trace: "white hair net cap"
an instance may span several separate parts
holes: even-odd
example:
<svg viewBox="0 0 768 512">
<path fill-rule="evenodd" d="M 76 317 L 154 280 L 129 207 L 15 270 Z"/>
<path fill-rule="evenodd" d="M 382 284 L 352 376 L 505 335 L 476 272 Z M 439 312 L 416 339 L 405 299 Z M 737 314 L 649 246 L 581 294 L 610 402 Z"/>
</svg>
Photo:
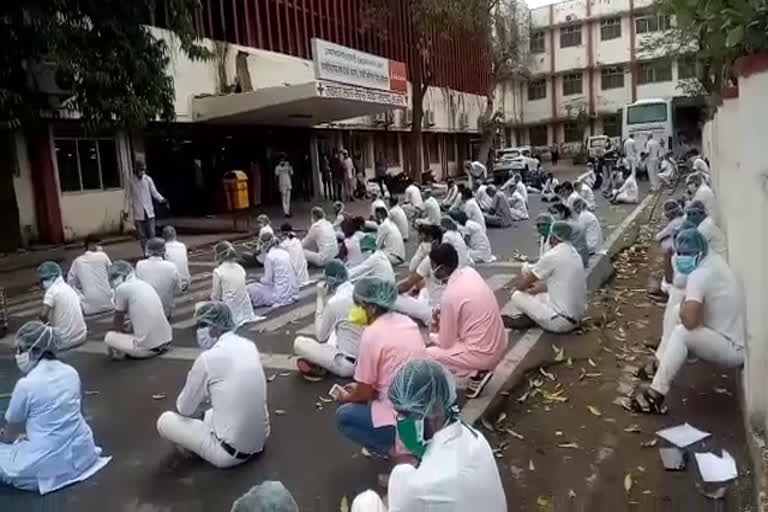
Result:
<svg viewBox="0 0 768 512">
<path fill-rule="evenodd" d="M 63 343 L 60 331 L 37 320 L 24 323 L 15 334 L 14 345 L 20 352 L 28 352 L 34 348 L 41 354 L 47 351 L 56 351 Z"/>
<path fill-rule="evenodd" d="M 233 330 L 235 326 L 231 310 L 228 305 L 223 302 L 217 301 L 212 301 L 201 304 L 196 310 L 194 316 L 197 323 L 218 327 L 226 331 Z"/>
<path fill-rule="evenodd" d="M 174 227 L 169 225 L 167 225 L 163 228 L 162 233 L 162 237 L 167 241 L 171 241 L 176 240 L 177 236 L 177 235 L 176 231 Z"/>
<path fill-rule="evenodd" d="M 114 280 L 116 278 L 121 277 L 126 278 L 133 273 L 133 268 L 130 263 L 124 260 L 116 260 L 109 268 L 108 273 L 108 277 L 110 281 Z"/>
<path fill-rule="evenodd" d="M 382 500 L 377 493 L 369 489 L 358 495 L 351 504 L 351 512 L 388 512 Z"/>
<path fill-rule="evenodd" d="M 290 493 L 281 482 L 275 481 L 266 481 L 261 484 L 253 487 L 245 494 L 236 500 L 231 508 L 231 512 L 299 512 L 298 506 Z"/>
<path fill-rule="evenodd" d="M 551 235 L 561 241 L 568 242 L 572 240 L 574 236 L 574 231 L 573 227 L 570 222 L 564 221 L 556 221 L 552 224 L 551 231 Z"/>
<path fill-rule="evenodd" d="M 161 257 L 165 255 L 166 247 L 166 243 L 163 238 L 153 237 L 147 241 L 146 251 L 147 255 L 152 256 L 159 256 Z"/>
<path fill-rule="evenodd" d="M 397 411 L 411 413 L 423 418 L 431 415 L 435 410 L 447 417 L 455 414 L 457 397 L 455 379 L 439 362 L 423 359 L 421 360 L 411 360 L 398 370 L 389 388 L 389 398 Z"/>
<path fill-rule="evenodd" d="M 216 262 L 220 263 L 224 261 L 235 259 L 237 257 L 237 253 L 234 247 L 229 241 L 223 241 L 216 244 L 214 248 L 214 257 Z"/>
</svg>

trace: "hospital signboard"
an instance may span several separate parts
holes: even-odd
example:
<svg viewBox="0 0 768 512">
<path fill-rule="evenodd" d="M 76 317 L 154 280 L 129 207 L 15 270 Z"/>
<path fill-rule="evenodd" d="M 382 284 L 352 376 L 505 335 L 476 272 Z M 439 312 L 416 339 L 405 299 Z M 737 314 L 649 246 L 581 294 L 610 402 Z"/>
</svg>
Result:
<svg viewBox="0 0 768 512">
<path fill-rule="evenodd" d="M 352 85 L 359 87 L 388 91 L 401 94 L 407 94 L 407 71 L 404 63 L 371 54 L 313 37 L 312 44 L 316 79 Z"/>
<path fill-rule="evenodd" d="M 316 81 L 317 96 L 324 98 L 350 100 L 387 105 L 394 107 L 404 108 L 408 106 L 408 95 L 392 91 L 373 89 L 348 85 L 327 81 Z"/>
</svg>

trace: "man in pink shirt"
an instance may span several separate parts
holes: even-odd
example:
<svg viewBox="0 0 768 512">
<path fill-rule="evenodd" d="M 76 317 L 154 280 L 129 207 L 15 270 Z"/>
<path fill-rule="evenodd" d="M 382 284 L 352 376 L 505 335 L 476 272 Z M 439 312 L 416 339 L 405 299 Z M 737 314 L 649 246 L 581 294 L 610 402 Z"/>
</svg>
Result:
<svg viewBox="0 0 768 512">
<path fill-rule="evenodd" d="M 381 455 L 389 455 L 395 443 L 395 410 L 388 396 L 389 385 L 400 367 L 410 360 L 424 357 L 424 341 L 416 323 L 407 316 L 391 311 L 397 296 L 396 283 L 376 278 L 364 278 L 355 283 L 353 295 L 356 306 L 350 310 L 350 322 L 366 325 L 361 338 L 356 370 L 353 383 L 346 385 L 336 398 L 341 404 L 336 413 L 337 428 L 347 438 L 366 447 L 369 451 Z"/>
<path fill-rule="evenodd" d="M 447 283 L 441 299 L 438 322 L 439 329 L 435 345 L 427 348 L 428 355 L 444 365 L 458 378 L 474 378 L 477 382 L 470 382 L 470 394 L 476 396 L 489 379 L 491 373 L 506 352 L 508 342 L 499 307 L 494 294 L 482 277 L 471 267 L 458 268 L 458 255 L 451 244 L 440 244 L 430 252 L 433 277 Z"/>
</svg>

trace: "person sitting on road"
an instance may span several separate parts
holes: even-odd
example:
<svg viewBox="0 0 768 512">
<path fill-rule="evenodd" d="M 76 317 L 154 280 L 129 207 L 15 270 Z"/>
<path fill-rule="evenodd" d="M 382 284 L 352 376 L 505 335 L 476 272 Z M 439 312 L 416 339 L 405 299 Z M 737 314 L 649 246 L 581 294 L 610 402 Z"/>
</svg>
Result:
<svg viewBox="0 0 768 512">
<path fill-rule="evenodd" d="M 581 257 L 585 268 L 588 266 L 590 255 L 586 240 L 586 234 L 579 226 L 576 220 L 572 216 L 572 212 L 568 207 L 561 203 L 550 206 L 549 211 L 552 215 L 555 221 L 565 221 L 571 224 L 572 228 L 572 232 L 571 243 Z"/>
<path fill-rule="evenodd" d="M 172 262 L 164 260 L 166 251 L 165 242 L 162 238 L 153 237 L 147 241 L 146 248 L 147 259 L 138 261 L 136 265 L 136 277 L 149 284 L 154 288 L 161 300 L 164 312 L 167 318 L 171 319 L 173 315 L 175 297 L 181 294 L 182 288 L 181 279 L 175 266 Z"/>
<path fill-rule="evenodd" d="M 350 310 L 354 307 L 353 294 L 353 284 L 349 281 L 347 269 L 340 260 L 331 260 L 325 268 L 325 282 L 318 284 L 317 289 L 314 328 L 316 340 L 305 336 L 297 336 L 294 341 L 293 349 L 298 358 L 297 367 L 304 377 L 310 380 L 319 380 L 328 372 L 343 378 L 349 378 L 353 376 L 358 355 L 363 327 L 349 321 Z"/>
<path fill-rule="evenodd" d="M 559 186 L 559 181 L 555 178 L 552 172 L 547 172 L 543 187 L 541 193 L 541 198 L 543 202 L 553 202 L 559 199 L 554 187 Z"/>
<path fill-rule="evenodd" d="M 86 341 L 87 329 L 79 296 L 75 290 L 64 281 L 60 266 L 52 261 L 45 261 L 37 269 L 38 278 L 44 293 L 41 310 L 39 314 L 39 320 L 59 330 L 61 335 L 56 337 L 56 341 L 62 343 L 56 350 L 66 350 L 79 346 Z"/>
<path fill-rule="evenodd" d="M 589 210 L 587 201 L 580 197 L 573 202 L 574 206 L 574 212 L 577 216 L 576 221 L 578 228 L 584 235 L 587 249 L 590 255 L 596 254 L 600 249 L 603 243 L 603 237 L 600 223 L 596 216 Z"/>
<path fill-rule="evenodd" d="M 259 242 L 259 238 L 262 234 L 267 233 L 275 234 L 270 219 L 267 214 L 262 213 L 256 217 L 256 221 L 258 228 L 257 232 L 256 249 L 253 254 L 247 253 L 243 254 L 243 260 L 240 260 L 258 266 L 263 266 L 265 253 Z"/>
<path fill-rule="evenodd" d="M 592 212 L 597 211 L 597 205 L 592 187 L 589 181 L 589 176 L 579 178 L 576 183 L 577 190 L 576 191 L 579 197 L 585 201 L 588 209 Z"/>
<path fill-rule="evenodd" d="M 282 240 L 279 246 L 288 253 L 294 270 L 299 287 L 302 287 L 310 282 L 308 270 L 308 266 L 300 240 L 296 238 L 295 233 L 290 223 L 284 223 L 281 227 L 281 232 Z"/>
<path fill-rule="evenodd" d="M 693 152 L 694 154 L 691 158 L 692 163 L 691 166 L 693 173 L 701 173 L 707 183 L 711 182 L 711 174 L 709 166 L 707 162 L 698 151 L 698 149 L 694 149 Z"/>
<path fill-rule="evenodd" d="M 95 445 L 93 433 L 83 415 L 81 380 L 77 371 L 71 366 L 58 360 L 55 353 L 65 342 L 59 338 L 61 331 L 39 321 L 30 321 L 21 326 L 14 339 L 16 365 L 23 375 L 15 384 L 4 418 L 5 426 L 0 431 L 0 481 L 21 490 L 36 492 L 44 495 L 93 476 L 109 462 L 112 457 L 101 457 L 101 448 Z M 13 498 L 6 497 L 7 510 L 13 508 Z M 30 510 L 29 505 L 22 509 Z"/>
<path fill-rule="evenodd" d="M 677 166 L 674 159 L 674 152 L 668 151 L 662 160 L 660 166 L 660 172 L 658 176 L 664 186 L 672 186 L 677 175 Z"/>
<path fill-rule="evenodd" d="M 405 247 L 402 235 L 395 224 L 388 216 L 388 212 L 383 208 L 376 209 L 376 220 L 378 224 L 378 229 L 376 239 L 376 247 L 384 251 L 392 265 L 397 265 L 405 261 Z"/>
<path fill-rule="evenodd" d="M 453 178 L 449 176 L 446 179 L 446 194 L 440 204 L 442 210 L 448 210 L 453 207 L 453 205 L 456 201 L 459 195 L 459 190 Z"/>
<path fill-rule="evenodd" d="M 510 227 L 516 218 L 511 210 L 509 202 L 505 194 L 492 185 L 487 187 L 488 194 L 492 194 L 492 201 L 490 206 L 484 216 L 486 226 L 491 227 Z"/>
<path fill-rule="evenodd" d="M 256 218 L 256 222 L 259 227 L 258 232 L 258 236 L 260 236 L 264 233 L 270 233 L 274 234 L 274 230 L 272 226 L 270 218 L 267 214 L 261 213 Z"/>
<path fill-rule="evenodd" d="M 354 285 L 353 298 L 355 305 L 350 312 L 349 321 L 365 327 L 361 337 L 359 353 L 353 383 L 347 384 L 337 398 L 341 404 L 336 413 L 337 428 L 345 437 L 365 447 L 372 453 L 383 456 L 389 455 L 394 446 L 396 434 L 394 409 L 388 395 L 389 385 L 397 372 L 407 361 L 424 357 L 424 342 L 417 324 L 407 316 L 391 311 L 398 294 L 394 283 L 370 277 L 359 281 Z"/>
<path fill-rule="evenodd" d="M 338 253 L 337 238 L 333 226 L 325 217 L 325 212 L 319 207 L 313 207 L 311 211 L 312 224 L 304 239 L 302 241 L 305 257 L 309 265 L 324 268 L 328 261 L 335 258 Z"/>
<path fill-rule="evenodd" d="M 403 208 L 399 205 L 397 196 L 393 195 L 389 197 L 389 209 L 388 216 L 397 227 L 404 241 L 407 242 L 409 237 L 409 225 L 407 217 Z"/>
<path fill-rule="evenodd" d="M 370 210 L 370 218 L 375 220 L 375 213 L 376 209 L 380 207 L 385 209 L 388 211 L 387 205 L 382 196 L 378 191 L 372 191 L 371 196 L 372 200 Z"/>
<path fill-rule="evenodd" d="M 488 191 L 489 185 L 484 182 L 482 182 L 477 188 L 474 195 L 475 199 L 483 212 L 486 212 L 492 208 L 492 195 Z"/>
<path fill-rule="evenodd" d="M 550 239 L 551 227 L 554 221 L 553 215 L 548 212 L 542 212 L 537 215 L 535 220 L 537 235 L 538 235 L 539 251 L 538 257 L 540 258 L 551 249 Z"/>
<path fill-rule="evenodd" d="M 469 188 L 472 189 L 478 184 L 484 182 L 488 176 L 488 172 L 485 165 L 478 161 L 466 161 L 464 164 L 464 169 L 468 180 Z"/>
<path fill-rule="evenodd" d="M 285 488 L 281 482 L 275 481 L 265 481 L 260 484 L 252 487 L 249 491 L 234 502 L 230 512 L 299 512 L 299 508 L 290 492 Z M 351 512 L 359 512 L 354 510 L 354 505 Z M 361 512 L 368 512 L 364 508 Z"/>
<path fill-rule="evenodd" d="M 517 188 L 510 197 L 505 197 L 509 205 L 511 217 L 512 217 L 513 221 L 528 220 L 529 218 L 529 214 L 527 206 L 527 201 Z"/>
<path fill-rule="evenodd" d="M 472 192 L 469 188 L 462 189 L 463 206 L 463 210 L 469 220 L 471 220 L 479 224 L 482 228 L 483 232 L 487 232 L 485 217 L 480 207 L 474 198 Z"/>
<path fill-rule="evenodd" d="M 354 267 L 362 263 L 365 259 L 360 247 L 360 243 L 362 239 L 366 234 L 364 233 L 365 221 L 363 217 L 358 216 L 353 218 L 348 218 L 342 223 L 341 228 L 343 239 L 339 245 L 339 251 L 338 258 L 345 262 L 346 266 L 350 268 Z"/>
<path fill-rule="evenodd" d="M 612 203 L 616 203 L 635 204 L 639 202 L 639 189 L 637 183 L 635 173 L 630 173 L 618 189 L 613 189 L 609 200 Z"/>
<path fill-rule="evenodd" d="M 246 285 L 246 271 L 237 261 L 237 252 L 231 243 L 222 240 L 214 248 L 214 257 L 218 266 L 212 272 L 212 283 L 211 300 L 224 302 L 230 308 L 234 320 L 237 326 L 256 320 L 256 318 Z"/>
<path fill-rule="evenodd" d="M 79 295 L 82 309 L 85 315 L 92 315 L 114 310 L 113 293 L 108 281 L 107 274 L 108 268 L 111 263 L 109 256 L 103 251 L 99 249 L 99 239 L 93 235 L 88 235 L 85 240 L 85 252 L 74 260 L 67 274 L 67 284 L 73 288 Z"/>
<path fill-rule="evenodd" d="M 340 201 L 335 201 L 332 206 L 334 212 L 335 218 L 333 224 L 334 229 L 339 230 L 343 221 L 349 217 L 344 213 L 345 207 L 344 203 Z"/>
<path fill-rule="evenodd" d="M 702 234 L 707 242 L 710 251 L 717 254 L 723 258 L 727 258 L 727 245 L 725 236 L 708 213 L 706 206 L 703 202 L 696 200 L 690 202 L 685 209 L 686 219 L 695 225 L 700 233 Z"/>
<path fill-rule="evenodd" d="M 192 453 L 218 468 L 228 468 L 242 464 L 261 452 L 270 433 L 269 416 L 267 406 L 267 384 L 257 344 L 233 332 L 236 327 L 230 308 L 222 302 L 207 302 L 198 307 L 195 313 L 197 345 L 203 350 L 195 360 L 187 376 L 185 384 L 176 401 L 177 412 L 166 411 L 159 416 L 156 427 L 159 435 L 183 451 Z M 202 418 L 196 417 L 201 408 L 209 405 Z"/>
<path fill-rule="evenodd" d="M 576 190 L 574 190 L 573 184 L 569 181 L 564 181 L 559 187 L 558 194 L 561 199 L 562 204 L 573 210 L 573 201 L 580 196 Z"/>
<path fill-rule="evenodd" d="M 349 268 L 349 280 L 353 282 L 365 277 L 373 277 L 389 281 L 395 282 L 395 274 L 389 257 L 383 250 L 377 247 L 376 239 L 371 234 L 367 234 L 360 239 L 360 249 L 363 260 L 359 265 Z"/>
<path fill-rule="evenodd" d="M 494 293 L 480 274 L 471 267 L 459 268 L 456 250 L 450 244 L 441 244 L 431 250 L 430 259 L 433 276 L 446 285 L 433 327 L 438 333 L 430 336 L 436 344 L 427 348 L 428 356 L 444 365 L 456 376 L 463 379 L 469 378 L 469 396 L 477 396 L 488 381 L 492 372 L 506 352 L 508 340 Z"/>
<path fill-rule="evenodd" d="M 637 412 L 662 414 L 666 412 L 665 398 L 669 391 L 672 382 L 685 363 L 690 352 L 696 357 L 728 368 L 741 367 L 745 360 L 745 302 L 738 280 L 723 258 L 709 250 L 705 237 L 697 229 L 684 229 L 678 233 L 675 240 L 676 254 L 675 263 L 677 271 L 687 277 L 682 304 L 675 306 L 670 322 L 665 321 L 661 342 L 655 354 L 658 365 L 649 388 L 640 390 L 633 396 L 631 406 Z"/>
<path fill-rule="evenodd" d="M 432 276 L 429 254 L 433 247 L 441 243 L 443 232 L 439 226 L 424 224 L 419 227 L 420 243 L 410 263 L 408 276 L 398 284 L 398 297 L 393 309 L 421 322 L 426 326 L 430 325 L 434 308 L 439 306 L 441 296 L 444 286 Z"/>
<path fill-rule="evenodd" d="M 460 210 L 452 210 L 449 214 L 452 219 L 458 224 L 460 233 L 462 234 L 468 249 L 469 259 L 474 263 L 489 263 L 497 261 L 491 250 L 491 245 L 487 235 L 483 230 L 481 226 L 475 222 L 467 219 L 466 214 Z"/>
<path fill-rule="evenodd" d="M 423 195 L 426 199 L 424 200 L 422 218 L 415 221 L 416 225 L 423 223 L 439 225 L 441 216 L 441 212 L 440 205 L 433 195 L 431 189 L 425 189 Z"/>
<path fill-rule="evenodd" d="M 463 237 L 458 229 L 458 224 L 449 216 L 443 216 L 440 226 L 442 228 L 443 232 L 441 243 L 447 243 L 454 247 L 457 254 L 460 268 L 474 264 L 469 255 L 468 249 Z"/>
<path fill-rule="evenodd" d="M 115 360 L 123 359 L 127 356 L 136 359 L 145 359 L 154 357 L 167 351 L 170 347 L 172 339 L 172 329 L 164 313 L 161 300 L 154 288 L 149 284 L 137 278 L 131 265 L 127 261 L 119 260 L 110 265 L 109 274 L 110 285 L 114 288 L 115 309 L 113 321 L 113 330 L 107 332 L 104 339 L 108 355 Z"/>
<path fill-rule="evenodd" d="M 415 459 L 412 463 L 402 463 L 395 466 L 388 480 L 388 505 L 390 511 L 443 510 L 448 511 L 483 511 L 506 512 L 507 506 L 505 494 L 494 454 L 483 434 L 463 422 L 459 415 L 455 378 L 439 363 L 427 360 L 414 360 L 407 363 L 397 372 L 389 389 L 389 397 L 397 414 L 396 428 L 400 441 Z M 365 498 L 374 508 L 364 510 L 386 510 L 380 498 L 370 490 L 354 499 L 352 509 Z"/>
<path fill-rule="evenodd" d="M 468 188 L 465 183 L 459 183 L 457 189 L 457 195 L 454 201 L 447 210 L 451 211 L 454 210 L 459 210 L 464 211 L 464 204 L 465 200 L 463 196 L 463 191 Z"/>
<path fill-rule="evenodd" d="M 519 195 L 522 198 L 526 205 L 526 209 L 527 211 L 528 195 L 528 190 L 520 174 L 513 171 L 510 178 L 500 187 L 500 190 L 509 196 L 513 196 L 516 191 Z"/>
<path fill-rule="evenodd" d="M 410 182 L 408 186 L 405 188 L 404 195 L 404 200 L 402 204 L 402 207 L 409 219 L 415 219 L 421 216 L 423 209 L 423 200 L 420 188 L 414 182 Z"/>
<path fill-rule="evenodd" d="M 278 307 L 293 303 L 298 300 L 299 284 L 289 253 L 279 246 L 278 238 L 268 232 L 259 237 L 260 244 L 265 255 L 264 264 L 264 273 L 258 281 L 247 285 L 247 291 L 253 308 L 262 307 Z"/>
<path fill-rule="evenodd" d="M 706 210 L 706 214 L 711 218 L 715 225 L 719 225 L 719 212 L 714 194 L 712 190 L 704 179 L 704 175 L 696 173 L 688 176 L 686 180 L 687 191 L 691 198 L 690 202 L 699 201 L 703 204 Z"/>
<path fill-rule="evenodd" d="M 675 251 L 674 246 L 674 240 L 682 225 L 685 220 L 684 212 L 680 203 L 676 200 L 670 199 L 665 202 L 663 206 L 663 211 L 664 215 L 667 220 L 667 225 L 655 235 L 655 239 L 659 246 L 662 253 L 664 261 L 663 265 L 664 273 L 660 286 L 658 290 L 652 290 L 652 295 L 659 295 L 664 297 L 668 294 L 674 275 L 674 270 L 672 264 L 672 257 Z"/>
<path fill-rule="evenodd" d="M 549 238 L 552 248 L 533 265 L 524 265 L 520 276 L 515 284 L 515 291 L 512 293 L 509 306 L 512 312 L 505 320 L 507 327 L 519 329 L 527 328 L 535 324 L 548 332 L 567 333 L 577 328 L 586 310 L 586 273 L 580 257 L 571 242 L 574 232 L 570 222 L 557 221 L 552 224 Z"/>
<path fill-rule="evenodd" d="M 182 291 L 186 291 L 189 287 L 191 278 L 189 269 L 187 248 L 185 244 L 177 240 L 176 229 L 172 226 L 168 225 L 163 228 L 162 232 L 162 236 L 165 241 L 166 253 L 164 258 L 175 265 L 180 278 Z"/>
</svg>

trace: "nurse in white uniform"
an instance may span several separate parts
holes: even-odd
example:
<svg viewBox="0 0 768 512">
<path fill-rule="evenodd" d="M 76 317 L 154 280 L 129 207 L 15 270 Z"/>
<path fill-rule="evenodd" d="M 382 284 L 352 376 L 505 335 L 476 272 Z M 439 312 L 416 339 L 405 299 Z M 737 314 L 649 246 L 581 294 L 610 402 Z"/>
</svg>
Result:
<svg viewBox="0 0 768 512">
<path fill-rule="evenodd" d="M 480 225 L 473 221 L 468 220 L 466 215 L 463 211 L 457 210 L 452 210 L 449 214 L 452 219 L 454 219 L 459 226 L 459 231 L 463 236 L 467 246 L 470 260 L 474 263 L 488 263 L 496 261 L 495 257 L 492 253 L 490 241 Z"/>
<path fill-rule="evenodd" d="M 599 250 L 603 243 L 603 238 L 602 231 L 599 220 L 588 208 L 587 201 L 580 197 L 575 200 L 573 204 L 573 209 L 576 216 L 576 222 L 579 228 L 584 234 L 587 247 L 590 255 L 594 254 Z"/>
<path fill-rule="evenodd" d="M 295 302 L 298 298 L 299 286 L 295 271 L 289 255 L 285 250 L 278 246 L 278 238 L 269 233 L 265 233 L 258 238 L 264 254 L 264 272 L 259 281 L 249 284 L 247 288 L 253 307 L 267 306 L 272 307 L 278 307 Z"/>
<path fill-rule="evenodd" d="M 161 300 L 166 317 L 171 319 L 173 315 L 175 297 L 181 294 L 182 288 L 182 283 L 176 267 L 172 262 L 165 260 L 165 241 L 161 238 L 151 238 L 146 245 L 147 259 L 138 261 L 136 265 L 136 277 L 149 284 L 154 288 Z"/>
<path fill-rule="evenodd" d="M 309 265 L 324 268 L 328 261 L 336 257 L 338 253 L 337 236 L 333 226 L 325 217 L 325 212 L 319 207 L 313 207 L 311 211 L 312 224 L 304 239 L 302 241 L 305 257 Z"/>
<path fill-rule="evenodd" d="M 186 291 L 190 283 L 190 274 L 188 262 L 188 252 L 185 244 L 177 240 L 177 235 L 174 226 L 166 225 L 162 231 L 162 236 L 166 243 L 166 254 L 165 259 L 173 263 L 176 267 L 181 281 L 182 291 Z"/>
<path fill-rule="evenodd" d="M 85 252 L 74 260 L 67 274 L 67 282 L 80 296 L 81 306 L 85 315 L 92 315 L 113 310 L 113 293 L 108 281 L 107 272 L 111 262 L 109 256 L 98 247 L 100 241 L 90 234 L 85 241 Z"/>
<path fill-rule="evenodd" d="M 71 349 L 84 343 L 87 335 L 87 330 L 79 297 L 76 291 L 63 280 L 61 269 L 55 262 L 48 261 L 41 264 L 37 270 L 42 287 L 45 291 L 42 308 L 39 317 L 42 322 L 47 323 L 60 331 L 60 336 L 55 339 L 62 344 L 57 346 L 57 350 Z"/>
<path fill-rule="evenodd" d="M 691 195 L 691 202 L 696 201 L 700 201 L 705 206 L 708 217 L 711 217 L 715 224 L 719 225 L 719 212 L 714 194 L 711 188 L 707 184 L 704 179 L 704 175 L 700 173 L 695 173 L 688 176 L 686 179 L 687 192 Z"/>
<path fill-rule="evenodd" d="M 709 251 L 717 254 L 723 258 L 727 258 L 727 244 L 725 236 L 708 213 L 705 204 L 697 200 L 689 203 L 685 208 L 686 220 L 694 224 L 699 232 L 703 235 L 708 245 Z"/>
<path fill-rule="evenodd" d="M 176 402 L 178 412 L 168 411 L 161 414 L 156 423 L 159 435 L 185 451 L 191 452 L 218 468 L 227 468 L 242 464 L 261 452 L 270 433 L 270 426 L 267 405 L 266 380 L 258 349 L 253 342 L 234 333 L 235 326 L 230 309 L 223 302 L 211 302 L 202 304 L 195 312 L 197 344 L 203 351 L 194 362 Z M 194 417 L 199 408 L 210 403 L 201 420 Z"/>
<path fill-rule="evenodd" d="M 234 321 L 237 326 L 256 320 L 256 316 L 246 286 L 246 273 L 242 266 L 235 261 L 237 254 L 231 243 L 224 241 L 217 243 L 214 249 L 215 260 L 219 265 L 213 270 L 211 300 L 224 302 L 231 310 Z"/>
<path fill-rule="evenodd" d="M 15 338 L 16 364 L 23 375 L 15 385 L 5 417 L 5 426 L 0 432 L 0 482 L 25 490 L 46 494 L 87 479 L 105 466 L 112 457 L 101 457 L 101 449 L 95 445 L 93 434 L 82 414 L 80 378 L 76 370 L 55 358 L 56 347 L 61 345 L 61 340 L 57 340 L 58 331 L 37 321 L 25 323 L 18 331 Z"/>
<path fill-rule="evenodd" d="M 288 253 L 295 272 L 298 283 L 300 287 L 309 283 L 308 263 L 305 257 L 301 242 L 295 235 L 291 223 L 284 223 L 281 228 L 282 241 L 279 246 Z"/>
<path fill-rule="evenodd" d="M 378 502 L 373 510 L 387 510 L 391 512 L 412 512 L 416 511 L 449 512 L 466 511 L 507 512 L 506 499 L 493 451 L 482 433 L 463 422 L 459 415 L 454 377 L 436 361 L 416 359 L 408 362 L 398 370 L 389 388 L 388 394 L 397 414 L 396 428 L 399 440 L 419 463 L 398 464 L 391 473 L 388 484 L 388 509 L 384 508 L 383 502 Z M 370 504 L 373 492 L 367 491 L 353 501 L 352 510 L 364 500 Z"/>
</svg>

